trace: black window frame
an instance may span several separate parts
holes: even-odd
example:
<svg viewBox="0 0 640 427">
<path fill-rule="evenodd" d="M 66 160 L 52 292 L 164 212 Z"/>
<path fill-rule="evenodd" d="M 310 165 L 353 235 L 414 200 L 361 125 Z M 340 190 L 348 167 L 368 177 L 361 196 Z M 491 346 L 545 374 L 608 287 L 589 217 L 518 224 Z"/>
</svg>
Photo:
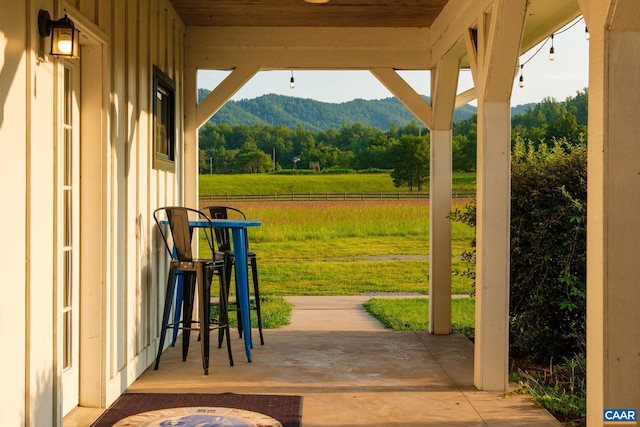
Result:
<svg viewBox="0 0 640 427">
<path fill-rule="evenodd" d="M 152 146 L 153 154 L 153 168 L 170 172 L 175 172 L 176 148 L 176 131 L 175 127 L 176 119 L 176 102 L 175 83 L 172 79 L 156 66 L 153 66 L 153 93 L 152 97 L 153 111 L 153 142 Z"/>
</svg>

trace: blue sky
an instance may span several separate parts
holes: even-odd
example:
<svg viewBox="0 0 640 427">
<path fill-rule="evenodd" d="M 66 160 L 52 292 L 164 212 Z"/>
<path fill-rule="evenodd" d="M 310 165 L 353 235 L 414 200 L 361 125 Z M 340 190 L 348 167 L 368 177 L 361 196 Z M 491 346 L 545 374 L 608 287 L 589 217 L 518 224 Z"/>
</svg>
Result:
<svg viewBox="0 0 640 427">
<path fill-rule="evenodd" d="M 585 22 L 581 20 L 570 28 L 571 24 L 555 33 L 554 39 L 555 61 L 549 61 L 550 41 L 542 43 L 521 56 L 521 63 L 525 63 L 523 70 L 525 87 L 519 88 L 517 75 L 512 92 L 512 106 L 540 101 L 545 97 L 552 97 L 559 101 L 563 100 L 588 86 L 588 50 L 589 42 L 585 40 Z M 261 71 L 233 96 L 232 100 L 249 99 L 272 93 L 334 103 L 346 102 L 355 99 L 381 99 L 393 96 L 376 78 L 367 71 L 312 71 L 294 70 L 295 88 L 291 89 L 289 85 L 292 70 Z M 430 77 L 428 71 L 399 71 L 400 75 L 420 94 L 430 95 Z M 220 71 L 200 71 L 198 78 L 198 88 L 213 89 L 229 73 Z M 471 73 L 465 70 L 460 72 L 458 93 L 472 87 Z"/>
</svg>

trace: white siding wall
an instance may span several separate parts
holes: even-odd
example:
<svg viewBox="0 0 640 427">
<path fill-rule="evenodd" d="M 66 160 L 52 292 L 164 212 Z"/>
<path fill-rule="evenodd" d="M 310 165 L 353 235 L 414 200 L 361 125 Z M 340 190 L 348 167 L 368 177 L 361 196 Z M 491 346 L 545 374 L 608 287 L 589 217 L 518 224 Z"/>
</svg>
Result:
<svg viewBox="0 0 640 427">
<path fill-rule="evenodd" d="M 96 24 L 108 35 L 110 64 L 107 82 L 109 86 L 109 147 L 106 155 L 107 165 L 107 181 L 106 216 L 108 259 L 105 274 L 105 358 L 106 393 L 101 404 L 108 405 L 149 366 L 155 357 L 160 309 L 164 293 L 157 290 L 164 285 L 164 274 L 157 275 L 154 237 L 152 213 L 157 206 L 182 203 L 180 171 L 182 136 L 181 119 L 183 115 L 180 102 L 176 102 L 177 145 L 177 161 L 176 174 L 152 169 L 152 71 L 154 64 L 175 80 L 177 100 L 181 99 L 182 81 L 182 49 L 184 28 L 167 0 L 139 1 L 113 0 L 107 8 L 98 0 L 75 3 L 83 15 L 96 19 Z"/>
<path fill-rule="evenodd" d="M 5 384 L 16 384 L 18 387 L 0 387 L 0 425 L 21 425 L 26 410 L 24 397 L 27 390 L 26 361 L 25 355 L 27 343 L 25 337 L 27 314 L 27 265 L 26 188 L 28 146 L 27 129 L 28 123 L 25 115 L 28 60 L 25 54 L 27 43 L 25 38 L 26 26 L 26 4 L 14 4 L 12 14 L 7 14 L 8 1 L 0 0 L 0 7 L 3 11 L 0 15 L 0 148 L 3 154 L 0 158 L 0 193 L 3 206 L 0 212 L 2 227 L 0 250 L 0 261 L 2 298 L 0 298 L 0 336 L 6 349 L 0 357 L 0 371 Z"/>
<path fill-rule="evenodd" d="M 3 206 L 0 217 L 3 227 L 0 251 L 3 296 L 0 300 L 0 337 L 5 346 L 0 361 L 4 386 L 0 392 L 0 425 L 60 425 L 62 421 L 58 356 L 56 303 L 55 258 L 55 156 L 56 132 L 55 111 L 59 63 L 49 57 L 45 63 L 36 60 L 40 42 L 37 30 L 38 9 L 47 9 L 55 20 L 65 7 L 88 38 L 82 85 L 100 85 L 104 90 L 88 90 L 82 105 L 93 105 L 91 112 L 83 117 L 82 157 L 86 170 L 86 186 L 82 206 L 83 242 L 96 241 L 90 253 L 82 252 L 84 266 L 80 283 L 84 293 L 83 330 L 93 333 L 80 338 L 100 351 L 83 351 L 80 400 L 86 406 L 108 406 L 152 363 L 156 351 L 159 319 L 164 293 L 157 288 L 164 285 L 165 272 L 156 273 L 156 262 L 164 256 L 155 247 L 152 213 L 157 206 L 182 203 L 182 183 L 183 110 L 183 26 L 167 0 L 140 0 L 12 1 L 0 0 L 0 149 L 0 177 Z M 176 81 L 177 164 L 175 174 L 152 169 L 152 65 L 157 66 Z M 99 169 L 89 174 L 89 167 Z"/>
</svg>

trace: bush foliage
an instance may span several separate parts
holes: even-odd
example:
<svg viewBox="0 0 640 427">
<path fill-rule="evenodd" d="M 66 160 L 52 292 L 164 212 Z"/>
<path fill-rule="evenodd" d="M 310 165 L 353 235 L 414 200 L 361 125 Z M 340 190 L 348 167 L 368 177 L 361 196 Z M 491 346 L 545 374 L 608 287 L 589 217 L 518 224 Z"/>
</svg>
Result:
<svg viewBox="0 0 640 427">
<path fill-rule="evenodd" d="M 514 356 L 528 356 L 532 361 L 546 362 L 552 359 L 568 358 L 583 352 L 585 332 L 586 234 L 586 143 L 569 144 L 564 140 L 555 141 L 551 146 L 543 143 L 534 148 L 533 144 L 518 140 L 513 150 L 512 161 L 511 240 L 511 295 L 510 299 L 511 333 L 511 351 Z"/>
<path fill-rule="evenodd" d="M 511 236 L 510 347 L 512 357 L 526 358 L 533 362 L 548 363 L 553 360 L 569 359 L 584 352 L 585 337 L 586 229 L 586 144 L 581 141 L 570 144 L 565 139 L 554 140 L 552 144 L 525 142 L 518 137 L 512 151 Z M 452 220 L 475 226 L 475 202 L 454 211 L 450 215 Z M 475 242 L 472 242 L 473 250 L 462 255 L 470 264 L 475 264 Z M 473 277 L 475 269 L 471 268 L 458 274 Z"/>
</svg>

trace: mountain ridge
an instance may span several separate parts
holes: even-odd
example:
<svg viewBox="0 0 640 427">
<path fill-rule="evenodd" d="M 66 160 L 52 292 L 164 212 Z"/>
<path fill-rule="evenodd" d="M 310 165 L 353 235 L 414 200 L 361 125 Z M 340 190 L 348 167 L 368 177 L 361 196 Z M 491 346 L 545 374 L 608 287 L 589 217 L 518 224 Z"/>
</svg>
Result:
<svg viewBox="0 0 640 427">
<path fill-rule="evenodd" d="M 340 103 L 332 103 L 303 98 L 273 94 L 266 94 L 255 98 L 229 101 L 208 121 L 213 124 L 244 125 L 268 125 L 272 126 L 283 125 L 295 130 L 299 127 L 317 132 L 329 129 L 339 129 L 346 125 L 350 126 L 356 123 L 381 129 L 387 131 L 394 125 L 399 128 L 406 127 L 409 123 L 418 121 L 416 117 L 395 97 L 372 100 L 356 99 Z M 477 110 L 475 106 L 467 104 L 455 110 L 454 121 L 466 120 L 474 116 Z M 512 107 L 512 115 L 518 114 L 535 105 L 534 103 Z M 199 102 L 211 92 L 206 89 L 199 89 L 198 94 Z M 421 95 L 427 102 L 431 102 L 429 96 Z"/>
</svg>

